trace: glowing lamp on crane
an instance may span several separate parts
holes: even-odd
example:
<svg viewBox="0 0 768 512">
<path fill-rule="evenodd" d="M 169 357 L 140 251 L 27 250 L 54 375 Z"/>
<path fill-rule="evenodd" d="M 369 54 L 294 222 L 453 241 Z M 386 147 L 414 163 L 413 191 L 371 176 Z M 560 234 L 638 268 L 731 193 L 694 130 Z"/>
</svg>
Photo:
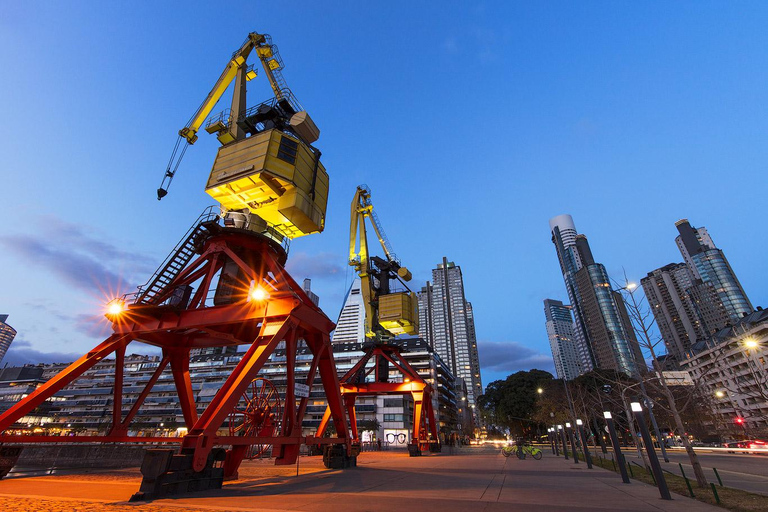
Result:
<svg viewBox="0 0 768 512">
<path fill-rule="evenodd" d="M 255 281 L 252 281 L 250 287 L 248 295 L 248 301 L 252 301 L 259 302 L 263 301 L 269 298 L 269 294 L 262 287 L 255 284 Z"/>
<path fill-rule="evenodd" d="M 113 320 L 123 314 L 127 309 L 125 301 L 119 298 L 117 298 L 110 301 L 106 304 L 106 310 L 105 315 L 108 319 Z"/>
<path fill-rule="evenodd" d="M 734 421 L 735 421 L 736 424 L 743 425 L 745 420 L 744 419 L 743 417 L 736 417 Z"/>
</svg>

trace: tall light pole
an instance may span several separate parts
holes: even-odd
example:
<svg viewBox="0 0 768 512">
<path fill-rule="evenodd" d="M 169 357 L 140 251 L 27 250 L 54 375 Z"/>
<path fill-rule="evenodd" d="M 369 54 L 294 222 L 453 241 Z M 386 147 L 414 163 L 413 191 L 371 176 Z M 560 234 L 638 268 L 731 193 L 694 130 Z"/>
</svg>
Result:
<svg viewBox="0 0 768 512">
<path fill-rule="evenodd" d="M 652 425 L 657 438 L 664 461 L 668 463 L 669 459 L 666 452 L 664 440 L 661 435 L 655 416 L 653 412 L 652 403 L 647 393 L 642 376 L 638 367 L 634 352 L 633 350 L 629 350 L 637 371 L 637 376 L 640 381 L 640 386 L 643 399 L 648 410 Z M 629 281 L 625 286 L 614 291 L 620 292 L 626 290 L 634 300 L 633 292 L 637 289 L 637 284 Z M 624 301 L 624 297 L 619 293 L 622 297 L 622 301 Z M 634 328 L 630 324 L 629 328 Z M 657 371 L 661 371 L 661 369 L 656 369 Z M 627 306 L 625 300 L 625 307 Z"/>
</svg>

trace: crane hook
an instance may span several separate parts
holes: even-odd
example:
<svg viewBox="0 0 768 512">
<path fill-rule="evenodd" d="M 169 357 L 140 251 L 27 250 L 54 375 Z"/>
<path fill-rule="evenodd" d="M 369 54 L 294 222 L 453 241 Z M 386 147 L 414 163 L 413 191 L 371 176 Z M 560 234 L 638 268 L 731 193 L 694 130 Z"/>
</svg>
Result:
<svg viewBox="0 0 768 512">
<path fill-rule="evenodd" d="M 160 200 L 168 194 L 168 189 L 183 158 L 187 148 L 190 144 L 189 142 L 185 144 L 178 156 L 178 160 L 176 156 L 183 137 L 180 136 L 176 143 L 160 186 L 157 190 L 157 199 Z"/>
</svg>

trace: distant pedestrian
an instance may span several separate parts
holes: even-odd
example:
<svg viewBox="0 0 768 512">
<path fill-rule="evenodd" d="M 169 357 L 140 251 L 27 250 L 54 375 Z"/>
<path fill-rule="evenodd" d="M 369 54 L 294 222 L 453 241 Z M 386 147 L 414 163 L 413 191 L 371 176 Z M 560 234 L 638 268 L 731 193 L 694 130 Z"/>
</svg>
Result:
<svg viewBox="0 0 768 512">
<path fill-rule="evenodd" d="M 377 443 L 378 451 L 381 451 L 382 447 L 382 443 L 380 437 L 378 440 L 377 438 Z"/>
</svg>

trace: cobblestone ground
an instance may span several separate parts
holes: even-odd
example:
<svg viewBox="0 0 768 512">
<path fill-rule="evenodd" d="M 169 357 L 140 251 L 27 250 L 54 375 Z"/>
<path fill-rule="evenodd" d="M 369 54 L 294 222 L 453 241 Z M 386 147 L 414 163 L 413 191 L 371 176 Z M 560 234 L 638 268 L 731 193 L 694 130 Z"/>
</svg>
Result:
<svg viewBox="0 0 768 512">
<path fill-rule="evenodd" d="M 3 489 L 0 484 L 0 512 L 95 512 L 99 511 L 112 512 L 211 512 L 211 508 L 195 508 L 194 505 L 142 503 L 127 503 L 129 495 L 121 502 L 90 501 L 64 498 L 53 499 L 16 496 L 2 496 Z M 52 476 L 16 476 L 11 478 L 32 481 L 43 487 L 52 479 L 58 481 L 71 481 L 73 486 L 81 482 L 95 482 L 136 484 L 130 487 L 135 491 L 139 489 L 141 474 L 138 468 L 109 470 L 89 469 L 83 470 L 64 470 Z M 244 460 L 239 470 L 239 478 L 234 482 L 252 482 L 277 483 L 290 481 L 297 473 L 297 466 L 274 466 L 274 459 Z M 310 457 L 303 456 L 299 459 L 298 474 L 303 475 L 332 471 L 325 468 L 320 456 Z M 358 458 L 358 465 L 381 464 L 390 459 L 403 458 L 403 452 L 376 452 L 367 458 L 365 453 Z"/>
<path fill-rule="evenodd" d="M 151 504 L 119 504 L 59 499 L 55 500 L 47 499 L 21 498 L 0 498 L 0 509 L 4 512 L 127 512 L 210 512 L 210 509 L 206 510 L 183 507 L 156 506 Z"/>
</svg>

